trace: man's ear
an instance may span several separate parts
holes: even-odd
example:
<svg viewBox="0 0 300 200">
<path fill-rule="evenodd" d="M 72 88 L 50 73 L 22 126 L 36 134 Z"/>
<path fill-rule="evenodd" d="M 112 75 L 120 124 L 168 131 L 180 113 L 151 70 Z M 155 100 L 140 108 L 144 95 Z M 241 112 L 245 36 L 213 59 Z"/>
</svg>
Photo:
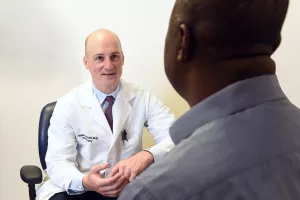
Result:
<svg viewBox="0 0 300 200">
<path fill-rule="evenodd" d="M 179 46 L 177 54 L 177 59 L 179 62 L 183 62 L 185 61 L 189 58 L 190 50 L 190 33 L 189 29 L 186 24 L 182 24 L 179 26 L 180 34 L 180 39 Z"/>
<path fill-rule="evenodd" d="M 123 66 L 125 61 L 125 57 L 122 51 L 122 58 Z"/>
<path fill-rule="evenodd" d="M 86 56 L 84 56 L 83 59 L 83 63 L 86 69 L 88 69 L 88 60 Z"/>
</svg>

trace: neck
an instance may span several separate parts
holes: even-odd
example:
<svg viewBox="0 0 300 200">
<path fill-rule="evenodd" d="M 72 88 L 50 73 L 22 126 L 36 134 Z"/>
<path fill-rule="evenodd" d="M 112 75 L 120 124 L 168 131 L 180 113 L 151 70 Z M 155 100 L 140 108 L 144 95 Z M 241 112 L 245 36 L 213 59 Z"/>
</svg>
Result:
<svg viewBox="0 0 300 200">
<path fill-rule="evenodd" d="M 250 78 L 263 75 L 271 74 L 275 74 L 275 64 L 273 60 L 269 57 L 262 56 L 262 57 L 251 58 L 247 58 L 232 60 L 228 60 L 216 63 L 208 67 L 196 67 L 190 70 L 187 81 L 187 86 L 188 90 L 184 98 L 185 98 L 191 107 L 195 105 L 211 95 L 226 87 L 231 84 Z"/>
<path fill-rule="evenodd" d="M 108 85 L 98 84 L 94 82 L 93 81 L 94 86 L 100 91 L 106 94 L 109 94 L 113 92 L 117 89 L 118 85 L 119 84 L 112 85 Z"/>
</svg>

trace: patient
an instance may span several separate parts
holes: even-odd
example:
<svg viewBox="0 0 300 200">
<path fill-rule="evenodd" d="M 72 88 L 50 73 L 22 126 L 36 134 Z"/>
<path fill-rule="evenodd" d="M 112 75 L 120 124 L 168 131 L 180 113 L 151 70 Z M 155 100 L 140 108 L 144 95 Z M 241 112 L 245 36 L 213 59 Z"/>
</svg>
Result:
<svg viewBox="0 0 300 200">
<path fill-rule="evenodd" d="M 168 79 L 176 90 L 190 105 L 191 109 L 171 126 L 170 133 L 176 146 L 163 160 L 151 166 L 135 180 L 129 184 L 121 194 L 119 200 L 152 200 L 156 199 L 171 200 L 197 199 L 206 200 L 300 200 L 300 110 L 291 103 L 283 92 L 275 74 L 275 64 L 271 56 L 280 44 L 281 38 L 281 31 L 288 7 L 288 0 L 229 0 L 225 1 L 215 0 L 177 0 L 174 7 L 166 40 L 165 49 L 165 69 Z"/>
</svg>

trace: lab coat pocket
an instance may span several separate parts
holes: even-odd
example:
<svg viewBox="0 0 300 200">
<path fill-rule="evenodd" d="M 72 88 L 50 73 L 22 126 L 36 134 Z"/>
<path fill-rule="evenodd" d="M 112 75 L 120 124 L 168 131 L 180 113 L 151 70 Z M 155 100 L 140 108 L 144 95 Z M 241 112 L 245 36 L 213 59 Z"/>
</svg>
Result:
<svg viewBox="0 0 300 200">
<path fill-rule="evenodd" d="M 132 138 L 130 138 L 127 140 L 122 141 L 124 140 L 119 141 L 121 142 L 122 156 L 121 155 L 122 159 L 124 159 L 130 157 L 134 155 L 138 152 L 140 151 L 139 148 L 140 144 L 138 143 L 141 143 L 139 139 L 140 138 L 134 137 Z"/>
<path fill-rule="evenodd" d="M 123 146 L 123 148 L 127 148 L 131 146 L 132 146 L 138 142 L 139 142 L 139 136 L 141 135 L 139 131 L 135 131 L 129 130 L 129 131 L 125 129 L 125 130 L 122 131 L 120 135 L 121 139 L 121 146 Z"/>
<path fill-rule="evenodd" d="M 129 138 L 131 139 L 123 140 L 122 142 L 123 148 L 127 148 L 137 143 L 139 141 L 135 138 Z"/>
</svg>

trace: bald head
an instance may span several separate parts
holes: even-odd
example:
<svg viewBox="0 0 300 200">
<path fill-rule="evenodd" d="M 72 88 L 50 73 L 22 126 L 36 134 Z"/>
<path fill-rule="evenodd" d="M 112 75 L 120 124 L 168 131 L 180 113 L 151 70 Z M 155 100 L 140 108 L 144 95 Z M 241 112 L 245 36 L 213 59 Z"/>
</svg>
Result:
<svg viewBox="0 0 300 200">
<path fill-rule="evenodd" d="M 105 29 L 99 29 L 89 34 L 85 41 L 85 56 L 89 56 L 89 52 L 92 47 L 93 46 L 99 44 L 100 41 L 101 45 L 103 43 L 114 43 L 119 46 L 119 50 L 122 51 L 121 43 L 119 38 L 116 34 L 109 30 Z"/>
<path fill-rule="evenodd" d="M 289 0 L 228 0 L 224 1 L 218 0 L 177 0 L 173 12 L 170 26 L 175 29 L 182 23 L 186 24 L 190 29 L 190 33 L 193 40 L 191 44 L 196 44 L 192 47 L 194 51 L 204 50 L 216 53 L 226 53 L 231 52 L 234 54 L 249 54 L 253 53 L 272 54 L 280 42 L 280 34 L 287 11 Z"/>
<path fill-rule="evenodd" d="M 87 38 L 85 42 L 85 55 L 83 58 L 83 63 L 86 69 L 90 71 L 92 78 L 93 83 L 97 89 L 107 94 L 113 92 L 117 87 L 119 83 L 122 73 L 122 69 L 124 62 L 124 56 L 121 47 L 120 41 L 117 35 L 111 31 L 104 29 L 99 29 L 90 34 Z"/>
</svg>

